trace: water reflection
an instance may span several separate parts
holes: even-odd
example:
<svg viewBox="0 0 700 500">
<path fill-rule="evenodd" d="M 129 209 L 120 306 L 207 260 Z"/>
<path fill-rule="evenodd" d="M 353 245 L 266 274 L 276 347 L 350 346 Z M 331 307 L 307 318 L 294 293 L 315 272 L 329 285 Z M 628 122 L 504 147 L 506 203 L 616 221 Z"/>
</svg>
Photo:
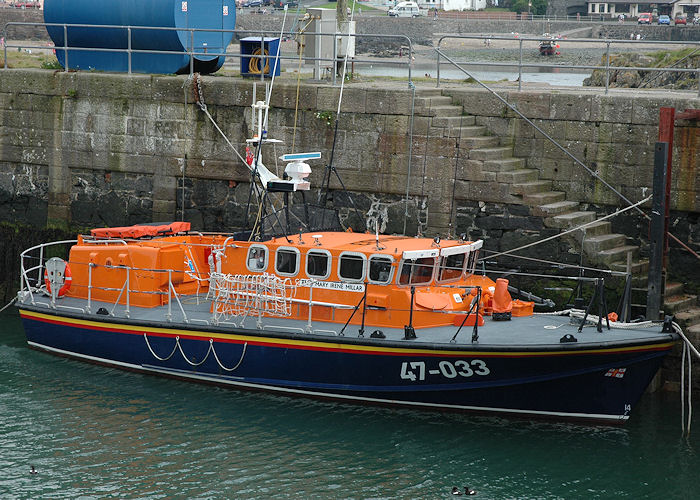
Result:
<svg viewBox="0 0 700 500">
<path fill-rule="evenodd" d="M 42 354 L 24 347 L 21 331 L 14 325 L 0 336 L 0 473 L 0 489 L 16 492 L 19 497 L 59 496 L 175 497 L 358 497 L 443 498 L 455 486 L 469 486 L 479 491 L 479 498 L 609 498 L 615 496 L 684 496 L 693 491 L 695 471 L 700 463 L 695 452 L 696 437 L 680 438 L 679 404 L 675 397 L 655 395 L 646 396 L 627 427 L 617 428 L 454 414 L 421 413 L 407 410 L 361 407 L 226 390 L 112 370 Z M 27 475 L 30 462 L 41 472 L 36 477 Z"/>
</svg>

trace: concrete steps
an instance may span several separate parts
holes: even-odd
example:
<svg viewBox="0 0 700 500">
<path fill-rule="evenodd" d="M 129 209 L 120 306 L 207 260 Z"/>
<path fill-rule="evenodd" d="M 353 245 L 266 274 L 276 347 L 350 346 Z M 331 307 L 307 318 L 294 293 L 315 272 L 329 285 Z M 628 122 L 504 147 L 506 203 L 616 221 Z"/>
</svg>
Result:
<svg viewBox="0 0 700 500">
<path fill-rule="evenodd" d="M 484 160 L 484 168 L 489 171 L 502 172 L 521 170 L 526 166 L 526 162 L 523 158 L 508 157 L 503 158 Z"/>
<path fill-rule="evenodd" d="M 545 191 L 550 191 L 552 186 L 552 181 L 535 180 L 521 183 L 516 183 L 512 185 L 511 190 L 511 194 L 518 194 L 523 195 L 537 193 Z"/>
<path fill-rule="evenodd" d="M 562 201 L 565 201 L 566 195 L 564 192 L 558 191 L 542 191 L 544 192 L 539 192 L 524 194 L 522 198 L 524 204 L 533 206 L 534 205 L 540 206 L 554 203 Z"/>
<path fill-rule="evenodd" d="M 496 178 L 498 182 L 514 184 L 519 183 L 525 183 L 530 181 L 534 181 L 538 179 L 539 172 L 534 169 L 520 169 L 516 170 L 497 172 Z"/>
<path fill-rule="evenodd" d="M 525 159 L 514 157 L 512 146 L 505 143 L 510 140 L 490 135 L 486 127 L 478 125 L 474 116 L 463 115 L 463 106 L 453 105 L 450 97 L 441 95 L 433 88 L 430 93 L 421 93 L 416 99 L 416 113 L 430 118 L 431 135 L 454 138 L 465 153 L 460 157 L 482 163 L 481 172 L 474 177 L 491 184 L 485 185 L 484 190 L 496 189 L 505 196 L 528 206 L 531 215 L 543 217 L 545 226 L 565 231 L 591 222 L 586 228 L 574 232 L 571 236 L 580 242 L 583 238 L 583 246 L 587 261 L 594 265 L 610 266 L 614 264 L 626 267 L 628 253 L 632 252 L 634 259 L 631 266 L 632 271 L 644 272 L 649 265 L 638 260 L 639 248 L 628 244 L 624 235 L 611 233 L 611 224 L 607 221 L 596 222 L 597 214 L 592 211 L 582 210 L 578 202 L 566 200 L 566 193 L 553 189 L 553 181 L 539 179 L 539 170 L 527 164 Z"/>
<path fill-rule="evenodd" d="M 431 127 L 437 127 L 446 128 L 452 130 L 475 125 L 475 116 L 468 116 L 462 115 L 460 116 L 433 116 L 431 122 Z"/>
<path fill-rule="evenodd" d="M 546 218 L 544 222 L 545 226 L 562 229 L 567 229 L 576 226 L 594 221 L 596 217 L 595 212 L 583 211 L 574 211 L 552 217 Z"/>
<path fill-rule="evenodd" d="M 584 251 L 590 254 L 597 254 L 605 250 L 611 250 L 625 246 L 626 239 L 624 235 L 608 233 L 590 237 L 588 235 L 584 240 Z"/>
</svg>

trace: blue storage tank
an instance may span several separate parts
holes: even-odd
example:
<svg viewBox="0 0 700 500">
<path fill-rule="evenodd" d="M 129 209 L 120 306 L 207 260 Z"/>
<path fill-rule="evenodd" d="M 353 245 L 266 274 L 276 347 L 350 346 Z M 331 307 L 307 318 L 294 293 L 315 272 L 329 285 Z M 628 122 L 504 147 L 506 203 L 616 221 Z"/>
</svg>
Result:
<svg viewBox="0 0 700 500">
<path fill-rule="evenodd" d="M 135 72 L 168 74 L 189 72 L 190 59 L 187 53 L 192 43 L 194 51 L 200 53 L 194 56 L 194 71 L 202 73 L 214 72 L 223 66 L 225 56 L 210 56 L 205 53 L 224 53 L 232 38 L 234 33 L 194 31 L 192 40 L 189 31 L 138 29 L 134 27 L 159 27 L 233 30 L 235 25 L 235 0 L 44 0 L 44 19 L 46 23 L 131 26 L 131 50 L 156 50 L 177 52 L 168 54 L 132 53 L 131 69 Z M 47 30 L 56 47 L 56 55 L 60 64 L 66 69 L 66 51 L 69 69 L 128 72 L 128 56 L 126 52 L 88 51 L 80 48 L 128 49 L 128 32 L 126 28 L 67 27 L 68 51 L 59 49 L 64 45 L 64 26 L 47 26 Z"/>
</svg>

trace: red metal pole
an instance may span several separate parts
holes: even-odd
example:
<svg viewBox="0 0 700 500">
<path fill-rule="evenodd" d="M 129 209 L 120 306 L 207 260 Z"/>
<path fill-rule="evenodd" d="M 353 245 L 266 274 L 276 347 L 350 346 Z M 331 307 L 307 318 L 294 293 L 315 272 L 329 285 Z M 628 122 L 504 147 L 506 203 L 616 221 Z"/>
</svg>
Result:
<svg viewBox="0 0 700 500">
<path fill-rule="evenodd" d="M 667 263 L 669 244 L 668 232 L 670 225 L 670 201 L 672 170 L 673 140 L 675 121 L 675 108 L 665 107 L 661 107 L 659 121 L 659 142 L 666 142 L 668 145 L 668 152 L 666 170 L 665 201 L 664 233 L 663 252 L 663 267 L 665 271 Z"/>
</svg>

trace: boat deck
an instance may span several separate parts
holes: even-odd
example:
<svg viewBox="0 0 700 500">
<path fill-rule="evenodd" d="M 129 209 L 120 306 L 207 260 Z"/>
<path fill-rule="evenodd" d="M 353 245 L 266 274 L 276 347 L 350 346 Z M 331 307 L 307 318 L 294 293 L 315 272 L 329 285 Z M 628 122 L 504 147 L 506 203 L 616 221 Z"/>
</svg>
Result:
<svg viewBox="0 0 700 500">
<path fill-rule="evenodd" d="M 203 296 L 183 296 L 182 308 L 174 300 L 169 309 L 167 305 L 153 308 L 131 307 L 127 311 L 126 306 L 92 300 L 88 313 L 86 300 L 67 297 L 58 299 L 54 310 L 49 297 L 34 293 L 33 300 L 27 296 L 17 302 L 19 306 L 50 314 L 55 313 L 84 320 L 93 320 L 176 329 L 197 330 L 249 335 L 258 333 L 262 335 L 318 337 L 327 341 L 329 337 L 341 338 L 345 341 L 360 340 L 364 342 L 416 345 L 448 345 L 454 348 L 475 347 L 482 349 L 522 349 L 560 346 L 563 350 L 606 345 L 635 344 L 641 342 L 675 340 L 674 334 L 661 333 L 662 324 L 649 322 L 622 325 L 611 322 L 611 330 L 607 329 L 603 319 L 603 332 L 596 331 L 597 316 L 591 314 L 582 331 L 577 332 L 582 318 L 568 315 L 541 313 L 532 316 L 515 318 L 509 321 L 495 321 L 487 315 L 484 326 L 478 326 L 478 342 L 472 342 L 473 326 L 463 326 L 453 342 L 458 326 L 450 326 L 415 330 L 417 339 L 404 340 L 404 325 L 394 328 L 379 328 L 365 324 L 364 335 L 359 335 L 360 325 L 353 322 L 343 329 L 343 324 L 313 320 L 311 327 L 303 320 L 284 318 L 251 316 L 215 322 L 211 312 L 211 301 Z M 378 329 L 385 335 L 385 339 L 370 338 L 371 333 Z M 576 342 L 560 342 L 565 335 L 572 335 Z M 361 310 L 357 310 L 356 321 L 361 320 Z"/>
</svg>

